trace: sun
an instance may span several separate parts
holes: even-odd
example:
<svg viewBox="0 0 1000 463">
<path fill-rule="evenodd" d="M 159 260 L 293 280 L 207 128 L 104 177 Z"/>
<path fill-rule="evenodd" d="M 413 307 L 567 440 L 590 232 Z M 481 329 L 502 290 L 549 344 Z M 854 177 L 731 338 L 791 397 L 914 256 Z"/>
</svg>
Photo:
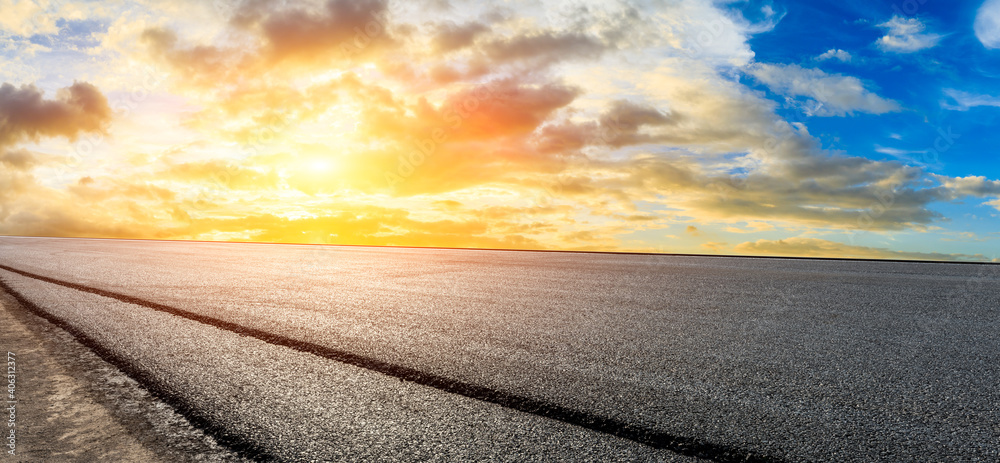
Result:
<svg viewBox="0 0 1000 463">
<path fill-rule="evenodd" d="M 314 172 L 326 172 L 330 171 L 333 167 L 333 163 L 331 161 L 324 159 L 317 159 L 309 162 L 307 165 L 310 170 Z"/>
</svg>

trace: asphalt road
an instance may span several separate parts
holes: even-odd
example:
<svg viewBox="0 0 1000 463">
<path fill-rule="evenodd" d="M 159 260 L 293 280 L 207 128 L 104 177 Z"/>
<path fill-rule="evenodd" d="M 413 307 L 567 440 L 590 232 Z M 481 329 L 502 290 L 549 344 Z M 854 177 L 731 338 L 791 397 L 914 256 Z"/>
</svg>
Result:
<svg viewBox="0 0 1000 463">
<path fill-rule="evenodd" d="M 227 444 L 251 456 L 284 460 L 386 459 L 391 460 L 684 460 L 893 461 L 995 461 L 1000 458 L 1000 265 L 978 265 L 342 247 L 21 238 L 0 238 L 0 280 L 27 305 L 57 322 Z"/>
</svg>

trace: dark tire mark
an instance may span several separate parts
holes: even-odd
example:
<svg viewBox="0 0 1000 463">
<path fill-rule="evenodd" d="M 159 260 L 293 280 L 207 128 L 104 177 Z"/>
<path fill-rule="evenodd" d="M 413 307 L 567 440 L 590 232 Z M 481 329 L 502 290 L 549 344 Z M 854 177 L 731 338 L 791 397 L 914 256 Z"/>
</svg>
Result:
<svg viewBox="0 0 1000 463">
<path fill-rule="evenodd" d="M 263 331 L 135 297 L 52 278 L 0 265 L 1 269 L 42 281 L 148 308 L 284 347 L 373 371 L 443 391 L 499 405 L 522 412 L 552 419 L 680 454 L 723 463 L 738 462 L 781 462 L 778 458 L 700 439 L 669 434 L 657 430 L 511 393 L 469 383 L 360 355 Z M 0 286 L 36 313 L 65 329 L 103 357 L 108 356 L 115 361 L 108 360 L 144 385 L 151 384 L 151 392 L 164 389 L 147 375 L 135 369 L 65 322 L 49 314 L 12 290 L 0 278 Z M 182 397 L 164 390 L 163 400 L 179 404 L 178 410 L 197 425 L 218 436 L 219 440 L 242 454 L 248 451 L 265 453 L 253 444 L 225 434 L 225 430 L 213 425 L 189 407 L 184 407 Z"/>
<path fill-rule="evenodd" d="M 276 456 L 272 455 L 264 448 L 256 444 L 230 432 L 186 401 L 183 396 L 147 372 L 135 367 L 132 363 L 101 344 L 65 320 L 46 311 L 9 286 L 4 279 L 0 276 L 0 289 L 10 295 L 24 308 L 31 313 L 49 322 L 68 333 L 84 346 L 88 348 L 104 361 L 114 366 L 137 382 L 154 396 L 172 407 L 193 425 L 203 430 L 219 443 L 247 459 L 264 462 L 281 461 Z"/>
</svg>

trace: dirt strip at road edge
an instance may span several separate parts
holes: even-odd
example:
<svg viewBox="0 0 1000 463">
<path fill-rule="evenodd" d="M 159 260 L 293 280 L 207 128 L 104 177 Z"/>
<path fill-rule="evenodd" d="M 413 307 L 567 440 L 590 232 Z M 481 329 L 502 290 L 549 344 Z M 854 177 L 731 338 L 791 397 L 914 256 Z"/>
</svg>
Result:
<svg viewBox="0 0 1000 463">
<path fill-rule="evenodd" d="M 132 379 L 82 345 L 70 334 L 24 307 L 4 284 L 0 282 L 0 350 L 15 354 L 15 403 L 8 404 L 8 380 L 4 381 L 4 409 L 15 405 L 15 428 L 14 454 L 8 444 L 8 413 L 4 414 L 4 446 L 0 462 L 108 461 L 141 461 L 153 463 L 179 461 L 234 462 L 247 461 L 217 443 L 178 414 L 168 405 L 158 400 Z"/>
</svg>

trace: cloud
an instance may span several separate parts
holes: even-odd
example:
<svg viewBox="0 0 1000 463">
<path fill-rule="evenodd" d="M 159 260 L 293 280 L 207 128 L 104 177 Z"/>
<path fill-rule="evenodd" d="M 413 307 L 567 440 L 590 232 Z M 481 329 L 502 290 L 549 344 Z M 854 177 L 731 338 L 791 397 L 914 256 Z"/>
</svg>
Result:
<svg viewBox="0 0 1000 463">
<path fill-rule="evenodd" d="M 717 254 L 722 252 L 729 244 L 725 242 L 707 242 L 700 245 L 702 249 L 704 249 L 709 252 Z"/>
<path fill-rule="evenodd" d="M 259 26 L 268 43 L 271 58 L 276 61 L 287 59 L 298 59 L 312 61 L 323 58 L 331 52 L 337 52 L 345 56 L 363 52 L 367 47 L 379 47 L 392 42 L 387 31 L 387 0 L 329 0 L 321 11 L 315 12 L 297 8 L 272 12 L 260 20 Z"/>
<path fill-rule="evenodd" d="M 779 240 L 767 240 L 763 239 L 751 242 L 744 242 L 734 247 L 734 251 L 740 254 L 753 255 L 793 256 L 810 257 L 828 257 L 874 259 L 921 260 L 938 261 L 988 261 L 988 258 L 980 254 L 973 255 L 896 251 L 883 248 L 877 248 L 853 245 L 823 239 L 796 237 Z"/>
<path fill-rule="evenodd" d="M 220 160 L 207 161 L 180 163 L 169 167 L 158 174 L 159 178 L 168 179 L 191 183 L 212 184 L 227 189 L 262 190 L 274 188 L 278 185 L 278 175 L 272 170 L 262 171 L 234 164 L 228 164 Z"/>
<path fill-rule="evenodd" d="M 98 181 L 86 177 L 64 189 L 48 187 L 41 184 L 30 173 L 0 169 L 0 234 L 39 236 L 81 236 L 119 238 L 129 237 L 165 238 L 171 235 L 171 230 L 175 225 L 170 218 L 170 211 L 177 210 L 174 193 L 160 187 L 139 182 L 115 179 L 102 179 Z"/>
<path fill-rule="evenodd" d="M 4 165 L 12 169 L 23 170 L 25 171 L 30 169 L 39 164 L 39 161 L 35 155 L 26 150 L 9 150 L 7 151 L 0 149 L 0 165 Z"/>
<path fill-rule="evenodd" d="M 252 241 L 285 242 L 298 240 L 288 238 L 298 236 L 334 237 L 337 243 L 348 244 L 406 246 L 448 246 L 494 248 L 544 248 L 540 243 L 518 234 L 496 236 L 491 233 L 490 226 L 484 222 L 475 220 L 463 221 L 448 220 L 424 221 L 412 218 L 408 212 L 400 209 L 370 207 L 356 207 L 350 210 L 314 218 L 293 220 L 267 215 L 242 218 L 238 220 L 213 220 L 195 223 L 193 231 L 203 234 L 214 232 L 241 232 L 247 230 L 247 221 L 257 231 L 247 238 Z"/>
<path fill-rule="evenodd" d="M 55 23 L 57 18 L 47 12 L 51 2 L 47 0 L 0 0 L 0 10 L 4 14 L 0 14 L 0 30 L 13 34 L 27 37 L 37 34 L 49 34 L 57 32 L 58 28 Z"/>
<path fill-rule="evenodd" d="M 774 230 L 774 226 L 766 222 L 751 221 L 746 223 L 744 227 L 729 226 L 725 228 L 726 231 L 732 233 L 755 233 Z"/>
<path fill-rule="evenodd" d="M 911 53 L 936 46 L 942 37 L 941 35 L 923 32 L 927 28 L 918 18 L 904 18 L 900 16 L 894 16 L 888 21 L 877 26 L 887 30 L 886 35 L 876 40 L 876 45 L 884 51 L 900 53 Z"/>
<path fill-rule="evenodd" d="M 134 200 L 145 200 L 157 202 L 167 202 L 175 198 L 178 194 L 166 188 L 144 183 L 129 183 L 125 181 L 108 179 L 101 185 L 91 177 L 83 177 L 67 188 L 68 192 L 80 198 L 95 202 L 100 202 L 114 200 L 125 197 Z"/>
<path fill-rule="evenodd" d="M 888 155 L 899 158 L 905 158 L 909 155 L 914 154 L 922 154 L 927 151 L 915 150 L 906 150 L 889 147 L 885 147 L 880 145 L 876 145 L 875 150 L 876 152 Z"/>
<path fill-rule="evenodd" d="M 816 57 L 816 60 L 821 61 L 832 59 L 836 59 L 842 62 L 849 62 L 852 60 L 852 56 L 849 52 L 839 49 L 831 49 Z"/>
<path fill-rule="evenodd" d="M 946 109 L 962 111 L 966 111 L 971 108 L 983 106 L 990 107 L 1000 107 L 1000 97 L 988 95 L 984 95 L 961 91 L 954 89 L 945 89 L 944 93 L 956 102 L 954 105 L 942 101 L 942 106 Z"/>
<path fill-rule="evenodd" d="M 37 142 L 44 138 L 61 137 L 73 140 L 81 133 L 90 132 L 105 133 L 112 117 L 111 110 L 105 97 L 96 87 L 84 82 L 79 82 L 58 91 L 55 100 L 46 100 L 42 91 L 33 85 L 14 86 L 8 83 L 0 84 L 0 165 L 13 169 L 26 171 L 49 160 L 52 156 L 39 155 L 22 149 L 12 149 L 15 145 L 25 142 Z"/>
<path fill-rule="evenodd" d="M 883 98 L 868 90 L 860 80 L 854 77 L 837 74 L 828 74 L 822 70 L 803 68 L 797 65 L 778 65 L 759 63 L 750 67 L 749 73 L 776 93 L 790 97 L 808 97 L 822 105 L 817 109 L 812 110 L 816 116 L 844 116 L 857 112 L 877 114 L 899 111 L 901 108 L 897 102 Z"/>
<path fill-rule="evenodd" d="M 36 142 L 39 138 L 62 136 L 72 139 L 82 132 L 99 132 L 105 130 L 111 118 L 111 110 L 106 99 L 95 86 L 83 82 L 77 82 L 71 86 L 60 90 L 55 100 L 45 100 L 42 91 L 33 85 L 24 85 L 18 88 L 6 82 L 0 87 L 0 147 L 27 140 Z"/>
<path fill-rule="evenodd" d="M 478 21 L 475 21 L 459 25 L 450 22 L 438 25 L 435 32 L 432 40 L 435 50 L 439 52 L 448 52 L 468 47 L 473 44 L 474 40 L 479 36 L 491 30 L 490 27 Z"/>
<path fill-rule="evenodd" d="M 584 123 L 568 123 L 552 124 L 542 127 L 538 135 L 538 142 L 543 152 L 569 152 L 593 145 L 619 147 L 657 142 L 660 137 L 653 131 L 644 132 L 643 129 L 654 129 L 678 124 L 679 117 L 665 113 L 651 106 L 623 100 L 618 100 L 611 103 L 610 107 L 595 121 Z"/>
<path fill-rule="evenodd" d="M 230 206 L 215 210 L 220 204 L 193 200 L 190 188 L 180 188 L 176 191 L 140 180 L 84 177 L 64 190 L 45 187 L 24 173 L 0 169 L 0 234 L 36 236 L 178 239 L 222 239 L 242 241 L 298 242 L 410 246 L 443 246 L 544 249 L 549 246 L 529 236 L 553 229 L 551 225 L 535 221 L 525 223 L 525 218 L 561 212 L 555 209 L 487 208 L 448 218 L 418 218 L 404 207 L 394 208 L 343 202 L 325 202 L 322 213 L 298 217 L 287 217 L 257 209 L 243 212 Z M 281 200 L 263 194 L 254 202 L 271 206 L 281 205 Z M 226 191 L 225 196 L 241 193 Z"/>
<path fill-rule="evenodd" d="M 498 14 L 486 14 L 477 20 L 445 21 L 417 25 L 396 14 L 407 7 L 381 0 L 330 0 L 317 5 L 306 2 L 269 2 L 248 0 L 233 10 L 226 28 L 225 39 L 187 41 L 181 39 L 173 29 L 161 26 L 147 27 L 140 36 L 151 56 L 180 72 L 178 81 L 200 89 L 218 91 L 221 83 L 253 84 L 294 79 L 308 71 L 354 70 L 374 64 L 383 78 L 403 81 L 414 87 L 434 88 L 453 83 L 480 83 L 487 80 L 544 72 L 556 63 L 591 60 L 628 45 L 637 19 L 635 9 L 622 7 L 622 11 L 611 15 L 590 18 L 567 29 L 544 28 L 524 22 L 505 24 L 506 18 Z"/>
<path fill-rule="evenodd" d="M 560 100 L 525 102 L 527 109 L 536 104 L 535 114 L 515 112 L 518 104 L 502 103 L 468 119 L 452 131 L 447 131 L 450 126 L 444 125 L 430 131 L 443 130 L 446 141 L 436 144 L 432 138 L 415 139 L 411 142 L 401 142 L 397 149 L 363 155 L 369 163 L 365 168 L 369 173 L 358 178 L 377 176 L 382 181 L 370 184 L 354 183 L 369 192 L 384 191 L 388 185 L 394 195 L 408 196 L 430 194 L 507 185 L 518 184 L 517 178 L 532 173 L 559 170 L 558 153 L 547 155 L 537 151 L 527 144 L 528 138 L 548 105 L 558 105 Z M 422 162 L 407 176 L 407 163 L 400 160 L 400 153 Z M 491 124 L 493 117 L 509 119 L 513 125 L 506 127 Z M 401 177 L 389 177 L 387 173 L 397 174 Z M 449 108 L 444 114 L 452 113 Z M 429 153 L 424 157 L 421 152 Z"/>
<path fill-rule="evenodd" d="M 921 169 L 894 162 L 873 161 L 863 158 L 829 154 L 816 150 L 811 139 L 784 140 L 744 176 L 739 177 L 719 172 L 709 164 L 704 164 L 695 158 L 667 158 L 645 154 L 615 163 L 599 163 L 586 170 L 579 166 L 567 167 L 576 175 L 563 177 L 554 189 L 558 194 L 586 198 L 620 198 L 624 205 L 639 201 L 660 202 L 700 222 L 780 221 L 789 224 L 841 229 L 895 230 L 925 226 L 942 217 L 928 207 L 932 202 L 953 200 L 955 195 L 952 190 L 923 178 Z"/>
<path fill-rule="evenodd" d="M 629 30 L 645 39 L 645 45 L 669 45 L 669 55 L 683 57 L 714 67 L 741 67 L 752 61 L 755 55 L 749 43 L 752 36 L 772 31 L 786 15 L 785 11 L 777 11 L 768 5 L 760 8 L 746 8 L 750 5 L 735 5 L 731 2 L 718 2 L 695 0 L 680 0 L 669 2 L 661 2 L 652 8 L 639 7 L 645 2 L 627 2 L 638 9 L 637 19 L 628 24 Z M 596 2 L 600 4 L 613 4 L 613 2 Z"/>
<path fill-rule="evenodd" d="M 233 11 L 229 21 L 229 33 L 234 39 L 227 42 L 211 44 L 187 44 L 182 41 L 174 30 L 161 26 L 147 27 L 139 37 L 148 48 L 152 56 L 178 70 L 183 80 L 198 87 L 217 88 L 221 82 L 253 81 L 265 75 L 300 72 L 301 68 L 329 67 L 335 63 L 348 65 L 383 53 L 396 44 L 388 14 L 388 2 L 384 0 L 328 0 L 319 7 L 312 7 L 306 2 L 283 3 L 249 0 L 243 2 Z"/>
<path fill-rule="evenodd" d="M 197 71 L 204 72 L 223 65 L 223 60 L 227 54 L 223 51 L 211 46 L 201 46 L 188 49 L 178 49 L 178 38 L 175 32 L 169 29 L 160 27 L 153 27 L 145 30 L 141 33 L 140 40 L 148 45 L 153 53 L 162 56 L 183 71 Z"/>
<path fill-rule="evenodd" d="M 985 0 L 977 12 L 974 24 L 974 29 L 976 36 L 985 47 L 991 49 L 995 49 L 1000 48 L 1000 0 Z"/>
<path fill-rule="evenodd" d="M 456 132 L 453 139 L 477 138 L 482 139 L 493 139 L 500 136 L 531 133 L 556 110 L 570 104 L 580 94 L 578 89 L 554 83 L 542 85 L 524 85 L 514 80 L 476 87 L 463 91 L 458 91 L 448 96 L 439 109 L 438 115 L 447 118 L 450 112 L 463 117 L 461 123 L 454 122 Z M 488 93 L 479 91 L 487 89 Z"/>
<path fill-rule="evenodd" d="M 578 58 L 596 58 L 609 48 L 609 45 L 590 35 L 576 32 L 560 33 L 548 31 L 529 35 L 521 35 L 509 38 L 499 39 L 483 44 L 484 53 L 494 62 L 506 62 L 520 60 L 537 60 L 546 64 L 559 60 Z"/>
<path fill-rule="evenodd" d="M 949 177 L 941 176 L 935 174 L 934 177 L 957 198 L 968 196 L 984 197 L 989 196 L 1000 196 L 1000 180 L 990 180 L 983 176 Z"/>
</svg>

